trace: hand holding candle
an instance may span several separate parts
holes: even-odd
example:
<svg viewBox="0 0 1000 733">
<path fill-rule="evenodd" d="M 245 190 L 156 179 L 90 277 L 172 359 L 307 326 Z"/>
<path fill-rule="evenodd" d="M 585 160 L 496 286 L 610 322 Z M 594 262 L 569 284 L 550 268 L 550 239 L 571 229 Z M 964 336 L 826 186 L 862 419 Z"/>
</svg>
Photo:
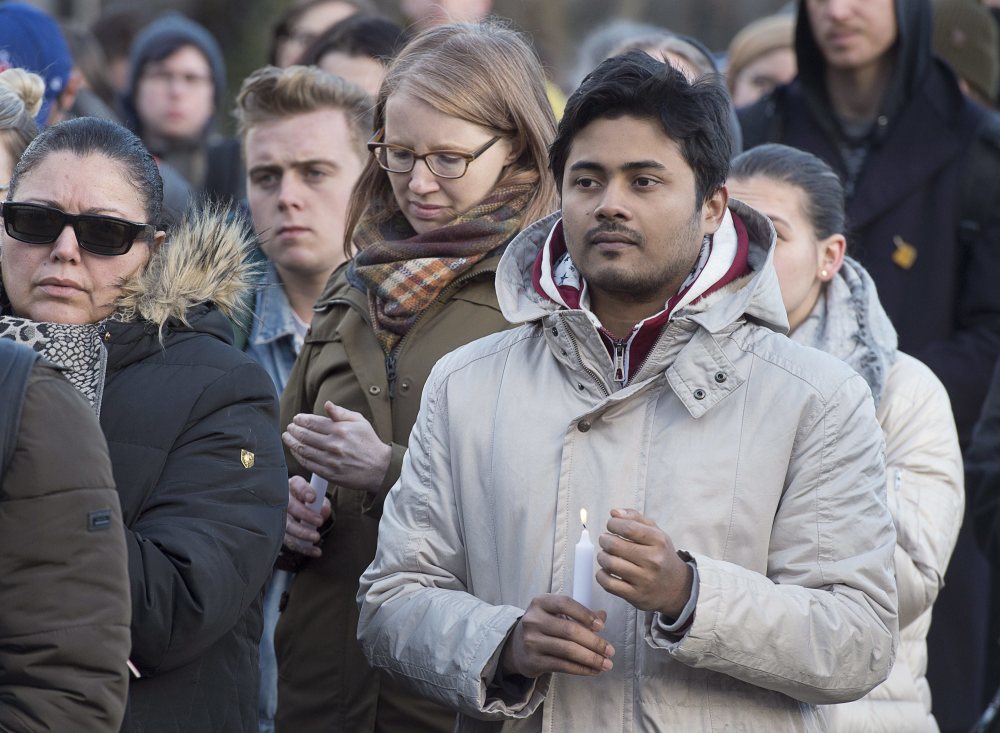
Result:
<svg viewBox="0 0 1000 733">
<path fill-rule="evenodd" d="M 587 514 L 586 509 L 581 509 L 580 513 L 582 528 L 581 538 L 575 547 L 575 553 L 572 598 L 585 607 L 591 608 L 592 600 L 592 587 L 594 576 L 594 546 L 591 541 L 586 525 Z"/>
<path fill-rule="evenodd" d="M 632 509 L 612 509 L 606 532 L 599 536 L 600 551 L 596 557 L 600 567 L 596 576 L 597 582 L 609 593 L 623 599 L 639 610 L 660 612 L 669 618 L 678 618 L 692 593 L 693 572 L 690 566 L 679 557 L 671 539 L 653 520 Z"/>
<path fill-rule="evenodd" d="M 300 476 L 292 476 L 289 480 L 289 501 L 286 513 L 286 521 L 284 545 L 288 548 L 311 557 L 319 557 L 322 551 L 314 544 L 320 540 L 319 528 L 331 514 L 332 508 L 329 502 L 324 501 L 326 492 L 326 481 L 315 474 L 308 485 Z M 307 493 L 311 488 L 312 496 Z"/>
</svg>

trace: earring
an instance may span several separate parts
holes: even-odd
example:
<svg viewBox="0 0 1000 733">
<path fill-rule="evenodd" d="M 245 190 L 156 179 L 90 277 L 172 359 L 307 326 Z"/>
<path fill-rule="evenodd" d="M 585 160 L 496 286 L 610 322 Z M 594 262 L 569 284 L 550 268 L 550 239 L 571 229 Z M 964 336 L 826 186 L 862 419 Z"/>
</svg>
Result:
<svg viewBox="0 0 1000 733">
<path fill-rule="evenodd" d="M 828 272 L 826 269 L 822 269 L 821 272 L 821 277 L 823 278 L 827 278 L 828 276 Z"/>
</svg>

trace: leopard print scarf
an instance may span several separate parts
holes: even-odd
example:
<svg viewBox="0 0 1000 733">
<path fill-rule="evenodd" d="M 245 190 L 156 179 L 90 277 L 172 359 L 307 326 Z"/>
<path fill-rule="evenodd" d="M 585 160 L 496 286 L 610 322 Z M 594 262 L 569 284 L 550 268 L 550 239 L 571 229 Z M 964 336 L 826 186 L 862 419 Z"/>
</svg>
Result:
<svg viewBox="0 0 1000 733">
<path fill-rule="evenodd" d="M 62 368 L 65 377 L 87 400 L 99 416 L 102 401 L 108 355 L 101 338 L 102 324 L 77 325 L 37 322 L 11 316 L 0 316 L 0 338 L 9 339 L 29 346 L 49 361 Z"/>
</svg>

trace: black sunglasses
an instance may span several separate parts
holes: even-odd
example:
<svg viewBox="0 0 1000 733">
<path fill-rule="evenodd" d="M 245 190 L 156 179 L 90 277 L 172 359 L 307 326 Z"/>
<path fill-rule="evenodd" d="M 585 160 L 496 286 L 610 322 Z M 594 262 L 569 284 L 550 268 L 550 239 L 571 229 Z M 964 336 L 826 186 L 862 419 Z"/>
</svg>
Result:
<svg viewBox="0 0 1000 733">
<path fill-rule="evenodd" d="M 68 224 L 72 227 L 80 248 L 97 255 L 110 256 L 124 255 L 130 250 L 135 239 L 150 240 L 155 236 L 155 227 L 149 224 L 137 223 L 110 216 L 86 214 L 72 215 L 55 208 L 38 204 L 14 202 L 4 202 L 1 207 L 6 233 L 18 241 L 30 244 L 49 244 L 54 243 Z"/>
</svg>

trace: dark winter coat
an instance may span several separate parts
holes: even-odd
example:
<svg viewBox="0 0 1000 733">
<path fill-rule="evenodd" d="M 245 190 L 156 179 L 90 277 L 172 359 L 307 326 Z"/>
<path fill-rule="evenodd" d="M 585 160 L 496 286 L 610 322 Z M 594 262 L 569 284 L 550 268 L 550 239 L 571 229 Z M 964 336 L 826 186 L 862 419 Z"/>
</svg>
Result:
<svg viewBox="0 0 1000 733">
<path fill-rule="evenodd" d="M 963 97 L 953 73 L 931 54 L 931 4 L 925 0 L 895 0 L 899 28 L 894 76 L 869 141 L 868 157 L 852 190 L 848 188 L 847 215 L 852 250 L 875 280 L 882 302 L 899 334 L 899 348 L 929 365 L 948 390 L 963 443 L 967 441 L 985 395 L 1000 346 L 1000 289 L 995 281 L 1000 270 L 1000 188 L 992 181 L 1000 175 L 997 123 L 985 111 Z M 779 142 L 815 153 L 845 178 L 846 168 L 837 142 L 842 134 L 825 90 L 825 62 L 813 36 L 802 2 L 796 34 L 799 77 L 756 104 L 739 111 L 747 149 L 765 142 Z M 977 232 L 963 242 L 960 201 L 964 196 L 969 160 L 986 156 L 997 162 L 989 176 L 975 182 L 975 188 L 996 193 L 989 199 Z M 917 258 L 907 269 L 896 249 L 913 246 Z"/>
<path fill-rule="evenodd" d="M 125 299 L 124 310 L 133 307 L 146 318 L 107 323 L 108 366 L 101 421 L 108 442 L 126 525 L 133 601 L 133 661 L 143 676 L 132 681 L 124 731 L 243 733 L 257 730 L 258 646 L 262 628 L 261 593 L 283 538 L 287 480 L 278 430 L 276 397 L 270 377 L 254 362 L 232 346 L 232 326 L 218 306 L 232 306 L 244 283 L 234 281 L 246 249 L 237 229 L 206 216 L 198 224 L 180 232 L 165 248 L 164 262 L 150 265 L 149 278 Z"/>
<path fill-rule="evenodd" d="M 0 453 L 7 437 L 14 439 L 9 463 L 0 466 L 0 727 L 4 731 L 114 733 L 121 724 L 127 695 L 130 609 L 125 537 L 107 449 L 93 410 L 53 366 L 36 360 L 24 380 L 8 372 L 15 349 L 32 356 L 28 347 L 0 339 L 0 379 L 5 393 L 0 408 Z"/>
<path fill-rule="evenodd" d="M 367 293 L 347 282 L 346 267 L 335 273 L 316 305 L 316 314 L 282 396 L 281 423 L 286 426 L 298 412 L 322 414 L 326 399 L 363 415 L 373 426 L 380 439 L 392 445 L 392 460 L 378 495 L 331 487 L 335 521 L 322 543 L 323 557 L 307 561 L 296 577 L 276 630 L 275 643 L 279 665 L 277 732 L 286 733 L 451 731 L 455 713 L 416 695 L 368 665 L 356 636 L 358 618 L 357 593 L 359 577 L 374 557 L 384 498 L 397 480 L 426 379 L 439 357 L 472 340 L 510 327 L 500 311 L 493 282 L 499 255 L 483 260 L 444 291 L 400 343 L 393 365 L 396 377 L 393 386 L 389 382 L 386 357 L 370 325 Z M 308 478 L 308 474 L 288 454 L 289 469 Z"/>
</svg>

